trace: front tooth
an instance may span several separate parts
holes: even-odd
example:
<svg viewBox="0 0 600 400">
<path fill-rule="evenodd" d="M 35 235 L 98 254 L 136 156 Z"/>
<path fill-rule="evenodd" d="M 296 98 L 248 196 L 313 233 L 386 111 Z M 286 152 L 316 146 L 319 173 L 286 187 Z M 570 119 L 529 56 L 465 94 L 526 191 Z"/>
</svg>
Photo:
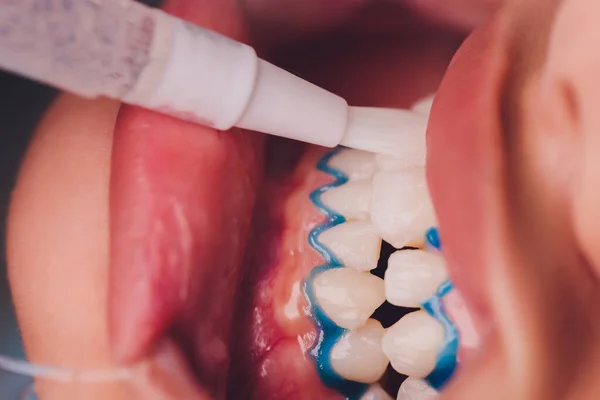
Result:
<svg viewBox="0 0 600 400">
<path fill-rule="evenodd" d="M 313 282 L 314 293 L 319 305 L 331 320 L 341 327 L 347 329 L 356 329 L 363 325 L 378 307 L 385 301 L 384 284 L 382 279 L 369 273 L 359 271 L 349 268 L 342 267 L 327 270 L 316 277 Z"/>
<path fill-rule="evenodd" d="M 448 277 L 443 257 L 437 254 L 421 250 L 401 250 L 394 253 L 389 257 L 387 269 L 385 273 L 385 285 L 386 297 L 389 302 L 397 306 L 408 307 L 418 307 L 422 304 L 430 297 L 435 294 L 440 285 L 446 281 Z"/>
<path fill-rule="evenodd" d="M 337 187 L 331 189 L 321 195 L 321 199 L 325 205 L 339 213 L 348 219 L 368 220 L 370 216 L 370 210 L 372 194 L 372 185 L 370 180 L 362 180 L 360 181 L 352 181 Z"/>
<path fill-rule="evenodd" d="M 435 400 L 439 398 L 437 391 L 432 388 L 425 382 L 419 379 L 412 378 L 408 377 L 402 384 L 398 392 L 397 400 Z"/>
<path fill-rule="evenodd" d="M 366 221 L 351 221 L 333 227 L 323 232 L 319 237 L 320 242 L 324 245 L 341 261 L 343 265 L 360 270 L 367 271 L 376 268 L 382 243 L 381 239 L 376 233 L 371 223 Z"/>
<path fill-rule="evenodd" d="M 391 396 L 378 384 L 374 384 L 369 386 L 368 390 L 360 397 L 360 400 L 393 400 Z"/>
<path fill-rule="evenodd" d="M 425 144 L 423 140 L 421 149 L 411 151 L 401 152 L 396 155 L 380 154 L 376 154 L 376 161 L 378 169 L 382 171 L 401 171 L 414 168 L 424 168 L 426 163 L 426 155 Z"/>
<path fill-rule="evenodd" d="M 329 162 L 329 166 L 339 170 L 347 176 L 349 180 L 359 180 L 371 178 L 376 171 L 375 154 L 373 153 L 351 149 L 341 149 Z"/>
<path fill-rule="evenodd" d="M 436 225 L 434 212 L 425 178 L 425 173 L 423 169 L 416 169 L 404 171 L 380 171 L 373 177 L 373 193 L 371 215 L 374 227 L 381 237 L 395 247 L 400 248 L 411 245 L 417 246 L 422 244 L 427 229 Z"/>
<path fill-rule="evenodd" d="M 424 311 L 417 311 L 406 315 L 387 330 L 382 341 L 382 347 L 384 352 L 390 360 L 393 368 L 399 373 L 417 378 L 423 378 L 433 371 L 436 365 L 439 353 L 442 347 L 444 338 L 444 330 L 441 324 Z"/>
<path fill-rule="evenodd" d="M 364 326 L 357 330 L 346 332 L 333 347 L 330 356 L 333 369 L 341 376 L 348 380 L 364 383 L 372 383 L 376 382 L 381 378 L 385 371 L 389 362 L 382 350 L 382 345 L 381 341 L 385 331 L 380 322 L 373 319 L 369 319 Z"/>
</svg>

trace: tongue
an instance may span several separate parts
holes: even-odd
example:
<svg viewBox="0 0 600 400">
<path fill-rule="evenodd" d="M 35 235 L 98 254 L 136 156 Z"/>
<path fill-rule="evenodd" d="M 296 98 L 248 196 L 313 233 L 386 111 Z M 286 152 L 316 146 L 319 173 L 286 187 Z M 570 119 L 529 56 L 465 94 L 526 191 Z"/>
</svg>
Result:
<svg viewBox="0 0 600 400">
<path fill-rule="evenodd" d="M 147 353 L 161 336 L 170 335 L 185 347 L 200 380 L 218 397 L 223 393 L 229 364 L 228 347 L 235 290 L 239 283 L 241 261 L 248 236 L 256 188 L 260 177 L 262 154 L 262 140 L 259 135 L 240 132 L 221 132 L 179 121 L 147 111 L 124 106 L 115 130 L 111 184 L 111 278 L 109 315 L 113 345 L 118 358 L 125 362 L 135 361 Z M 172 1 L 166 10 L 208 27 L 234 36 L 240 25 L 229 3 L 194 0 L 186 2 Z M 217 21 L 210 18 L 215 15 L 222 15 Z"/>
</svg>

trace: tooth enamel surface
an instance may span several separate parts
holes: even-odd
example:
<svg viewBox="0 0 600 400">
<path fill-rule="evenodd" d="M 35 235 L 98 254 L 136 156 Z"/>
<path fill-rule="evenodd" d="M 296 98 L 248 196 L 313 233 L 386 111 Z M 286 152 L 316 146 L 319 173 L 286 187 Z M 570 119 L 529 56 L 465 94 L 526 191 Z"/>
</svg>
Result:
<svg viewBox="0 0 600 400">
<path fill-rule="evenodd" d="M 358 270 L 367 271 L 376 268 L 382 242 L 380 237 L 376 233 L 371 223 L 366 221 L 351 221 L 338 225 L 323 232 L 319 237 L 320 242 L 335 254 L 345 266 L 354 268 Z"/>
<path fill-rule="evenodd" d="M 390 257 L 388 263 L 388 267 L 385 273 L 385 291 L 388 302 L 395 305 L 405 307 L 418 307 L 436 292 L 439 287 L 448 277 L 443 257 L 438 254 L 421 250 L 403 250 L 394 252 Z"/>
<path fill-rule="evenodd" d="M 355 270 L 351 268 L 342 267 L 328 270 L 318 275 L 313 282 L 314 292 L 319 305 L 331 320 L 335 322 L 340 327 L 353 330 L 363 326 L 376 309 L 385 301 L 384 286 L 383 280 L 369 273 Z"/>
<path fill-rule="evenodd" d="M 415 143 L 414 151 L 400 152 L 396 155 L 380 154 L 376 154 L 376 162 L 379 170 L 384 171 L 400 171 L 409 170 L 415 168 L 425 168 L 426 158 L 425 139 L 421 143 Z"/>
<path fill-rule="evenodd" d="M 369 319 L 365 325 L 359 329 L 354 331 L 347 331 L 338 341 L 333 347 L 331 353 L 331 362 L 334 369 L 339 375 L 346 379 L 358 382 L 367 383 L 373 383 L 378 381 L 384 373 L 389 362 L 382 350 L 381 342 L 385 331 L 381 324 L 377 320 Z"/>
<path fill-rule="evenodd" d="M 434 400 L 438 399 L 438 393 L 425 382 L 419 379 L 416 379 L 408 377 L 402 384 L 398 392 L 397 400 Z"/>
<path fill-rule="evenodd" d="M 396 248 L 400 248 L 410 245 L 417 246 L 422 244 L 427 229 L 436 225 L 434 212 L 426 182 L 424 169 L 412 169 L 404 171 L 381 171 L 375 174 L 373 181 L 373 195 L 371 207 L 371 219 L 376 230 L 382 238 Z"/>
<path fill-rule="evenodd" d="M 321 199 L 323 203 L 348 219 L 367 220 L 370 216 L 370 210 L 372 194 L 372 184 L 370 180 L 362 180 L 347 183 L 329 190 L 321 195 Z"/>
<path fill-rule="evenodd" d="M 384 352 L 390 360 L 393 368 L 399 373 L 416 378 L 423 378 L 433 371 L 437 362 L 439 352 L 443 344 L 444 332 L 442 325 L 424 311 L 417 311 L 406 315 L 387 330 L 382 341 L 382 347 Z"/>
<path fill-rule="evenodd" d="M 360 400 L 394 400 L 379 384 L 375 384 L 369 386 L 368 390 L 364 393 Z"/>
<path fill-rule="evenodd" d="M 329 165 L 334 168 L 339 170 L 348 176 L 348 180 L 359 180 L 371 178 L 376 171 L 375 154 L 363 151 L 351 149 L 342 149 L 329 161 Z"/>
</svg>

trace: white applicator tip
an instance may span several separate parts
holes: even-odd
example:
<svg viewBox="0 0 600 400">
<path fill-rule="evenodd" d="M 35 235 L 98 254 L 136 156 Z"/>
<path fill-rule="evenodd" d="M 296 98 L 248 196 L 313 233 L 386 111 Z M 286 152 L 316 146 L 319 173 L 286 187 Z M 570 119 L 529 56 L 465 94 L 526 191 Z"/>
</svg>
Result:
<svg viewBox="0 0 600 400">
<path fill-rule="evenodd" d="M 404 156 L 412 157 L 425 154 L 426 139 L 427 115 L 408 110 L 360 107 L 349 107 L 348 123 L 345 135 L 340 144 L 352 148 L 376 153 L 393 155 L 400 158 Z"/>
</svg>

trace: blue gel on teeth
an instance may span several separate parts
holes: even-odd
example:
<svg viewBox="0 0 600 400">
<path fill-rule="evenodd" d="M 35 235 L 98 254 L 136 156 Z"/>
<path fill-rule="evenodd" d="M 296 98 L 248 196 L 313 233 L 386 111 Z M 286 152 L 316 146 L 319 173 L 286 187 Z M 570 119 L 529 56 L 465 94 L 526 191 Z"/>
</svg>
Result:
<svg viewBox="0 0 600 400">
<path fill-rule="evenodd" d="M 441 242 L 438 229 L 434 227 L 432 227 L 427 231 L 426 236 L 426 240 L 427 244 L 437 250 L 441 250 Z"/>
<path fill-rule="evenodd" d="M 334 181 L 318 188 L 309 195 L 314 206 L 326 217 L 325 221 L 311 230 L 308 236 L 309 243 L 323 258 L 327 264 L 313 268 L 313 269 L 304 283 L 304 294 L 308 304 L 308 313 L 317 328 L 317 337 L 313 346 L 309 349 L 308 353 L 313 360 L 321 381 L 328 387 L 336 390 L 350 400 L 357 400 L 369 389 L 367 384 L 346 380 L 335 372 L 331 364 L 330 354 L 334 345 L 347 331 L 336 324 L 329 318 L 318 304 L 314 295 L 313 282 L 316 276 L 323 272 L 331 269 L 344 267 L 342 262 L 324 245 L 318 240 L 321 233 L 347 221 L 343 216 L 325 205 L 321 200 L 321 195 L 329 190 L 344 184 L 348 181 L 348 177 L 342 172 L 330 166 L 329 161 L 341 150 L 337 149 L 325 154 L 317 164 L 317 169 L 334 177 Z"/>
<path fill-rule="evenodd" d="M 344 379 L 333 370 L 330 355 L 333 347 L 337 342 L 347 331 L 333 322 L 319 305 L 314 294 L 313 281 L 319 274 L 331 269 L 344 267 L 341 261 L 324 245 L 318 240 L 321 233 L 345 222 L 344 216 L 326 206 L 321 200 L 321 195 L 329 190 L 347 183 L 349 178 L 342 172 L 330 166 L 329 162 L 341 149 L 336 149 L 325 154 L 317 164 L 317 169 L 334 177 L 334 181 L 318 188 L 312 192 L 309 197 L 314 206 L 326 217 L 325 221 L 310 231 L 308 237 L 309 244 L 321 255 L 327 264 L 315 267 L 304 282 L 304 294 L 308 304 L 307 314 L 313 321 L 317 329 L 317 337 L 313 346 L 307 351 L 315 365 L 321 381 L 328 387 L 338 391 L 349 400 L 358 400 L 368 389 L 369 385 Z M 457 356 L 459 344 L 459 334 L 457 328 L 445 312 L 442 298 L 450 292 L 453 288 L 451 281 L 446 281 L 440 286 L 435 294 L 422 304 L 422 308 L 434 318 L 441 323 L 444 329 L 444 345 L 438 357 L 435 369 L 424 379 L 430 386 L 437 390 L 441 389 L 447 382 L 453 374 L 457 366 Z M 427 247 L 441 251 L 441 242 L 437 228 L 432 228 L 427 231 L 425 240 Z"/>
<path fill-rule="evenodd" d="M 438 356 L 438 360 L 434 369 L 424 380 L 434 389 L 441 390 L 453 374 L 457 366 L 457 356 L 459 344 L 459 334 L 458 330 L 445 311 L 442 298 L 452 290 L 454 285 L 447 279 L 438 289 L 435 295 L 434 295 L 424 302 L 422 306 L 425 311 L 442 324 L 444 331 L 444 343 L 443 348 Z"/>
<path fill-rule="evenodd" d="M 456 370 L 457 364 L 457 357 L 459 345 L 459 333 L 457 328 L 448 316 L 444 308 L 442 298 L 453 290 L 453 285 L 451 281 L 447 279 L 438 289 L 436 293 L 422 304 L 422 308 L 443 325 L 444 333 L 444 345 L 438 357 L 435 369 L 424 379 L 428 384 L 436 390 L 440 390 L 448 381 Z M 442 247 L 438 229 L 434 227 L 428 230 L 426 234 L 426 245 L 440 252 Z"/>
</svg>

